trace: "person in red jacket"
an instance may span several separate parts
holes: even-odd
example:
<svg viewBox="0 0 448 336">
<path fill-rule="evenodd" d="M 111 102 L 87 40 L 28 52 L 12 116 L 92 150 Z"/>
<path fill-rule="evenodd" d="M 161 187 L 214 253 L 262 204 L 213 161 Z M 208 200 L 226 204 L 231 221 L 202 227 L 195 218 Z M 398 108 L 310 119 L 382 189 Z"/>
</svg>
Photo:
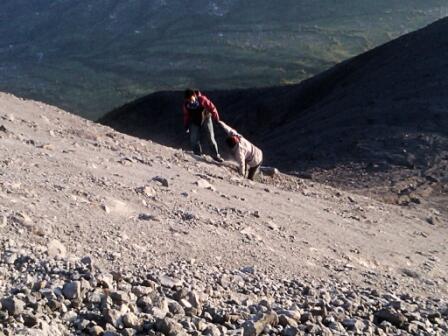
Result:
<svg viewBox="0 0 448 336">
<path fill-rule="evenodd" d="M 213 122 L 211 121 L 219 122 L 219 115 L 217 109 L 210 99 L 203 95 L 199 91 L 195 91 L 191 89 L 186 89 L 184 93 L 183 113 L 184 119 L 184 125 L 186 132 L 190 134 L 190 141 L 194 154 L 198 155 L 202 155 L 202 149 L 200 141 L 201 135 L 204 131 L 206 135 L 212 151 L 212 156 L 215 161 L 219 162 L 223 162 L 223 160 L 220 156 L 214 134 Z"/>
</svg>

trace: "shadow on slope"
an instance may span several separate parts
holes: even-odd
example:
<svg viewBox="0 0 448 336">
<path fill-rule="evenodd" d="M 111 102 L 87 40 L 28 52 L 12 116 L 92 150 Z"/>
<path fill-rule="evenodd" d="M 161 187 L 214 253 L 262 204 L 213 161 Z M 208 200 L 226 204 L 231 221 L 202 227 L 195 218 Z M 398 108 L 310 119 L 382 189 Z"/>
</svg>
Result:
<svg viewBox="0 0 448 336">
<path fill-rule="evenodd" d="M 259 89 L 219 91 L 207 92 L 220 109 L 222 118 L 237 128 L 265 151 L 267 162 L 285 170 L 313 176 L 319 180 L 353 189 L 379 187 L 386 187 L 398 195 L 392 202 L 412 203 L 412 195 L 421 185 L 435 189 L 443 194 L 447 191 L 448 143 L 448 37 L 445 33 L 448 29 L 448 19 L 443 19 L 425 28 L 405 36 L 338 65 L 327 71 L 298 85 Z M 113 111 L 99 121 L 121 131 L 172 146 L 188 146 L 187 138 L 183 132 L 180 109 L 182 92 L 160 92 L 140 99 Z M 423 201 L 416 196 L 414 202 Z"/>
</svg>

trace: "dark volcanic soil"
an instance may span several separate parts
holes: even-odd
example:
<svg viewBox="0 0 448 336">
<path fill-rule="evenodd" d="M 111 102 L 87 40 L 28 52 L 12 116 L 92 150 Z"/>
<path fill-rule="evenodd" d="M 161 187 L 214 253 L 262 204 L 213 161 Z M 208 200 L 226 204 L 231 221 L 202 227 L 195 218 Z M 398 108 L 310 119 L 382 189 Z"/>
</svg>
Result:
<svg viewBox="0 0 448 336">
<path fill-rule="evenodd" d="M 402 205 L 430 203 L 443 211 L 448 205 L 445 198 L 448 187 L 448 75 L 448 35 L 444 34 L 448 29 L 448 19 L 443 19 L 423 29 L 405 36 L 341 64 L 317 76 L 298 85 L 262 89 L 219 91 L 207 92 L 219 108 L 222 119 L 235 127 L 264 150 L 267 164 L 273 165 L 292 173 L 344 188 L 374 195 L 388 202 Z M 183 132 L 180 108 L 182 96 L 181 92 L 160 92 L 142 98 L 111 112 L 99 121 L 120 131 L 175 147 L 188 147 L 188 140 Z"/>
</svg>

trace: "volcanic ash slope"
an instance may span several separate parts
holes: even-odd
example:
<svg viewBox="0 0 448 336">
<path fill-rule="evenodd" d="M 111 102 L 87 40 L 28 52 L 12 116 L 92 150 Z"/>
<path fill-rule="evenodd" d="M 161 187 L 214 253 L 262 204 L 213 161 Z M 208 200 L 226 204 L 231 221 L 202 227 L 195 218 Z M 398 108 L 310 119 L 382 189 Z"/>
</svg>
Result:
<svg viewBox="0 0 448 336">
<path fill-rule="evenodd" d="M 280 174 L 273 177 L 263 176 L 259 182 L 250 182 L 237 176 L 233 164 L 216 165 L 209 159 L 199 160 L 184 152 L 125 135 L 44 104 L 0 93 L 0 335 L 102 334 L 105 330 L 111 335 L 162 334 L 231 334 L 258 335 L 264 331 L 275 334 L 298 335 L 305 333 L 343 334 L 348 331 L 369 334 L 395 334 L 399 331 L 447 334 L 447 263 L 447 220 L 427 210 L 418 211 L 387 205 L 328 187 Z"/>
</svg>

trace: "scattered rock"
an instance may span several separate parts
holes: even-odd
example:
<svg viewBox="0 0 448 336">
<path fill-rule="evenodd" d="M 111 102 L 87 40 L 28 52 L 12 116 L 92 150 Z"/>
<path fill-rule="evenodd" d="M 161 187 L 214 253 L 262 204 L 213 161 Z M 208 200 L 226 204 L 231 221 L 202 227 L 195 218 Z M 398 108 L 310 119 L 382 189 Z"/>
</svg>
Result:
<svg viewBox="0 0 448 336">
<path fill-rule="evenodd" d="M 81 263 L 92 268 L 94 264 L 93 261 L 92 257 L 88 256 L 83 256 L 85 257 L 81 258 Z"/>
<path fill-rule="evenodd" d="M 397 311 L 394 308 L 390 307 L 389 307 L 381 309 L 374 314 L 375 320 L 377 324 L 381 324 L 384 321 L 386 321 L 397 327 L 401 328 L 407 322 L 407 318 L 401 313 Z"/>
<path fill-rule="evenodd" d="M 123 316 L 123 323 L 126 328 L 131 328 L 136 329 L 139 327 L 140 323 L 139 319 L 138 318 L 135 314 L 131 313 L 128 313 Z"/>
<path fill-rule="evenodd" d="M 174 278 L 167 275 L 163 275 L 159 277 L 159 280 L 162 286 L 170 288 L 181 287 L 182 285 L 182 281 L 179 279 Z"/>
<path fill-rule="evenodd" d="M 212 191 L 216 191 L 216 188 L 212 185 L 206 180 L 205 179 L 201 179 L 197 181 L 196 180 L 195 185 L 202 189 L 207 189 Z"/>
<path fill-rule="evenodd" d="M 67 256 L 67 252 L 66 248 L 60 241 L 56 240 L 51 240 L 47 247 L 47 252 L 50 257 L 55 258 L 64 258 Z"/>
<path fill-rule="evenodd" d="M 138 215 L 138 219 L 144 221 L 155 221 L 159 219 L 155 216 L 150 214 L 142 213 L 141 213 Z"/>
<path fill-rule="evenodd" d="M 365 326 L 363 322 L 361 320 L 357 319 L 347 319 L 343 321 L 342 320 L 342 324 L 347 330 L 352 331 L 358 334 L 362 332 L 364 330 Z"/>
<path fill-rule="evenodd" d="M 11 297 L 3 299 L 2 298 L 1 303 L 2 309 L 7 311 L 10 315 L 15 316 L 21 314 L 24 310 L 25 306 L 25 302 L 15 297 Z"/>
<path fill-rule="evenodd" d="M 114 282 L 113 275 L 108 273 L 102 273 L 97 276 L 97 280 L 100 285 L 104 287 L 109 289 L 113 289 L 114 287 Z"/>
<path fill-rule="evenodd" d="M 24 322 L 24 325 L 29 328 L 33 328 L 35 326 L 39 323 L 39 320 L 36 315 L 34 315 L 30 313 L 23 313 L 21 316 Z"/>
<path fill-rule="evenodd" d="M 104 330 L 101 326 L 95 325 L 96 326 L 92 326 L 89 330 L 89 334 L 93 336 L 99 336 L 104 334 Z"/>
<path fill-rule="evenodd" d="M 244 332 L 244 336 L 258 336 L 264 331 L 267 326 L 276 326 L 279 322 L 278 315 L 274 312 L 269 312 L 256 317 L 255 320 L 246 321 L 243 325 Z"/>
<path fill-rule="evenodd" d="M 7 225 L 7 216 L 3 216 L 5 215 L 1 216 L 0 221 L 0 229 L 6 227 Z"/>
<path fill-rule="evenodd" d="M 33 221 L 27 214 L 19 212 L 12 217 L 13 221 L 17 223 L 26 227 L 32 227 L 33 225 Z"/>
<path fill-rule="evenodd" d="M 154 176 L 156 177 L 153 177 L 153 181 L 155 181 L 159 183 L 163 186 L 165 187 L 169 187 L 169 183 L 167 179 L 163 177 L 158 176 Z"/>
<path fill-rule="evenodd" d="M 410 269 L 405 268 L 401 270 L 403 274 L 409 277 L 413 278 L 418 279 L 420 278 L 420 274 L 419 273 L 415 271 Z"/>
<path fill-rule="evenodd" d="M 161 319 L 157 320 L 156 325 L 156 329 L 164 334 L 164 335 L 169 336 L 174 336 L 178 335 L 180 336 L 187 335 L 186 331 L 183 328 L 181 324 L 172 319 L 168 318 L 163 318 L 165 319 Z"/>
<path fill-rule="evenodd" d="M 79 281 L 71 281 L 73 282 L 66 283 L 63 287 L 62 292 L 65 298 L 70 299 L 68 300 L 79 299 L 81 298 L 81 285 Z"/>
<path fill-rule="evenodd" d="M 136 188 L 136 192 L 142 194 L 147 197 L 152 197 L 156 196 L 156 192 L 155 189 L 149 186 L 144 186 L 142 187 Z"/>
<path fill-rule="evenodd" d="M 279 172 L 277 168 L 271 167 L 267 167 L 264 166 L 260 167 L 260 171 L 264 174 L 263 175 L 270 177 L 273 177 L 279 174 Z"/>
<path fill-rule="evenodd" d="M 430 216 L 426 218 L 427 223 L 431 225 L 436 225 L 439 221 L 437 217 L 433 216 Z"/>
</svg>

